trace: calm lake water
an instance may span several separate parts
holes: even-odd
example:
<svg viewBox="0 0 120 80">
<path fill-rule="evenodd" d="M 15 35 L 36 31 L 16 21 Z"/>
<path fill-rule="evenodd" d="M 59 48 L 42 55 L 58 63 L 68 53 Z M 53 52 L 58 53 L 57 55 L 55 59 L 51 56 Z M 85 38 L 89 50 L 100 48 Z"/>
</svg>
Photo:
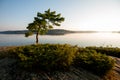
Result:
<svg viewBox="0 0 120 80">
<path fill-rule="evenodd" d="M 91 46 L 109 46 L 116 47 L 120 47 L 120 34 L 118 33 L 74 33 L 74 34 L 58 35 L 45 35 L 39 36 L 39 42 L 42 43 L 52 43 L 57 44 L 55 43 L 63 44 L 68 43 L 66 44 L 77 45 L 82 47 Z M 0 46 L 13 46 L 33 44 L 35 43 L 35 35 L 28 37 L 29 38 L 24 37 L 24 34 L 0 34 Z"/>
</svg>

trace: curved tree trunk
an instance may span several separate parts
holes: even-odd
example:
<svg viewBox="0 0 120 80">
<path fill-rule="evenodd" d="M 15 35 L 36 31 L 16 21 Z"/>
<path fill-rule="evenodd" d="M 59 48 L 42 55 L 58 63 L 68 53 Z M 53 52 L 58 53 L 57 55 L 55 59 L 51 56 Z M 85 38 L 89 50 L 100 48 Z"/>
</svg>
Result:
<svg viewBox="0 0 120 80">
<path fill-rule="evenodd" d="M 37 45 L 39 41 L 38 38 L 38 31 L 36 34 L 36 43 Z"/>
</svg>

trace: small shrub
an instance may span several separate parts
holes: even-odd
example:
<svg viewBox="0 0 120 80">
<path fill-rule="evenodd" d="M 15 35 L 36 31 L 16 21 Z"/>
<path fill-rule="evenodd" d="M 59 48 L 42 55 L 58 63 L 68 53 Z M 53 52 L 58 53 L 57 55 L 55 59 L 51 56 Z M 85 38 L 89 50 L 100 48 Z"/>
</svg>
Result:
<svg viewBox="0 0 120 80">
<path fill-rule="evenodd" d="M 2 59 L 6 57 L 6 56 L 5 52 L 0 52 L 0 59 Z"/>
<path fill-rule="evenodd" d="M 30 69 L 32 68 L 33 69 L 38 69 L 50 71 L 57 70 L 62 70 L 62 69 L 64 70 L 69 68 L 69 67 L 72 63 L 75 56 L 75 54 L 77 50 L 77 48 L 66 44 L 65 45 L 53 44 L 40 44 L 42 45 L 37 45 L 25 46 L 19 47 L 14 50 L 13 51 L 13 52 L 11 53 L 16 55 L 15 58 L 18 59 L 19 62 L 22 67 Z"/>
<path fill-rule="evenodd" d="M 94 50 L 98 52 L 99 53 L 106 54 L 107 55 L 114 56 L 120 58 L 120 48 L 116 48 L 106 47 L 87 47 L 87 49 L 92 50 Z"/>
<path fill-rule="evenodd" d="M 104 54 L 96 53 L 98 52 L 91 50 L 93 51 L 91 51 L 87 49 L 81 49 L 80 48 L 79 53 L 76 57 L 74 61 L 75 66 L 80 67 L 81 67 L 90 71 L 98 75 L 103 75 L 110 71 L 113 67 L 114 65 L 114 60 L 113 60 L 109 57 Z"/>
<path fill-rule="evenodd" d="M 0 55 L 0 59 L 6 58 L 7 57 L 11 57 L 13 55 L 8 52 L 13 49 L 15 48 L 13 47 L 6 47 L 2 49 L 1 48 Z"/>
<path fill-rule="evenodd" d="M 9 53 L 13 55 L 12 57 L 17 59 L 19 64 L 22 68 L 28 69 L 32 70 L 31 69 L 47 71 L 62 70 L 67 70 L 72 65 L 76 67 L 81 67 L 94 73 L 98 75 L 103 75 L 110 71 L 113 68 L 114 64 L 114 60 L 104 54 L 98 53 L 96 50 L 87 48 L 81 48 L 76 46 L 72 46 L 67 44 L 62 45 L 58 44 L 38 44 L 40 45 L 35 45 L 23 46 L 19 47 L 9 50 Z"/>
</svg>

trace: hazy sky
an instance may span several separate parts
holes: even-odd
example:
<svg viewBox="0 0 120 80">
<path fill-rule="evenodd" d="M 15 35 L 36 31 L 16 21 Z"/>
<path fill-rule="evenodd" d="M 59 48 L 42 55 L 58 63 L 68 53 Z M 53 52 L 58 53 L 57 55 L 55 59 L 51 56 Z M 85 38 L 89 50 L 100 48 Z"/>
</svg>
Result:
<svg viewBox="0 0 120 80">
<path fill-rule="evenodd" d="M 34 17 L 36 16 L 37 12 L 43 12 L 49 8 L 52 10 L 54 10 L 58 13 L 61 13 L 65 18 L 65 22 L 63 22 L 60 28 L 66 29 L 81 30 L 102 30 L 106 31 L 115 30 L 119 30 L 120 32 L 120 0 L 0 0 L 0 31 L 7 30 L 21 30 L 26 29 L 27 25 L 32 22 Z"/>
</svg>

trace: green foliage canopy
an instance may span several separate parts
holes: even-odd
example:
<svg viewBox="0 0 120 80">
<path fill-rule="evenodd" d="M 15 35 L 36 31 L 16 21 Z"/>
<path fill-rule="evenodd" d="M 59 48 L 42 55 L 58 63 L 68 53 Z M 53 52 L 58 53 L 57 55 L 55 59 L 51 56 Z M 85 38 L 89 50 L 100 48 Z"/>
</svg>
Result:
<svg viewBox="0 0 120 80">
<path fill-rule="evenodd" d="M 28 32 L 24 34 L 26 35 L 24 36 L 28 37 L 34 34 L 35 32 L 36 36 L 36 39 L 38 39 L 38 35 L 40 35 L 45 34 L 48 30 L 53 28 L 53 26 L 60 26 L 60 23 L 64 21 L 64 17 L 61 17 L 61 14 L 56 14 L 56 11 L 50 11 L 50 9 L 49 9 L 43 13 L 38 12 L 37 15 L 37 17 L 34 17 L 34 21 L 32 23 L 28 24 L 28 28 L 27 26 Z M 38 43 L 38 40 L 36 40 L 36 43 Z"/>
</svg>

